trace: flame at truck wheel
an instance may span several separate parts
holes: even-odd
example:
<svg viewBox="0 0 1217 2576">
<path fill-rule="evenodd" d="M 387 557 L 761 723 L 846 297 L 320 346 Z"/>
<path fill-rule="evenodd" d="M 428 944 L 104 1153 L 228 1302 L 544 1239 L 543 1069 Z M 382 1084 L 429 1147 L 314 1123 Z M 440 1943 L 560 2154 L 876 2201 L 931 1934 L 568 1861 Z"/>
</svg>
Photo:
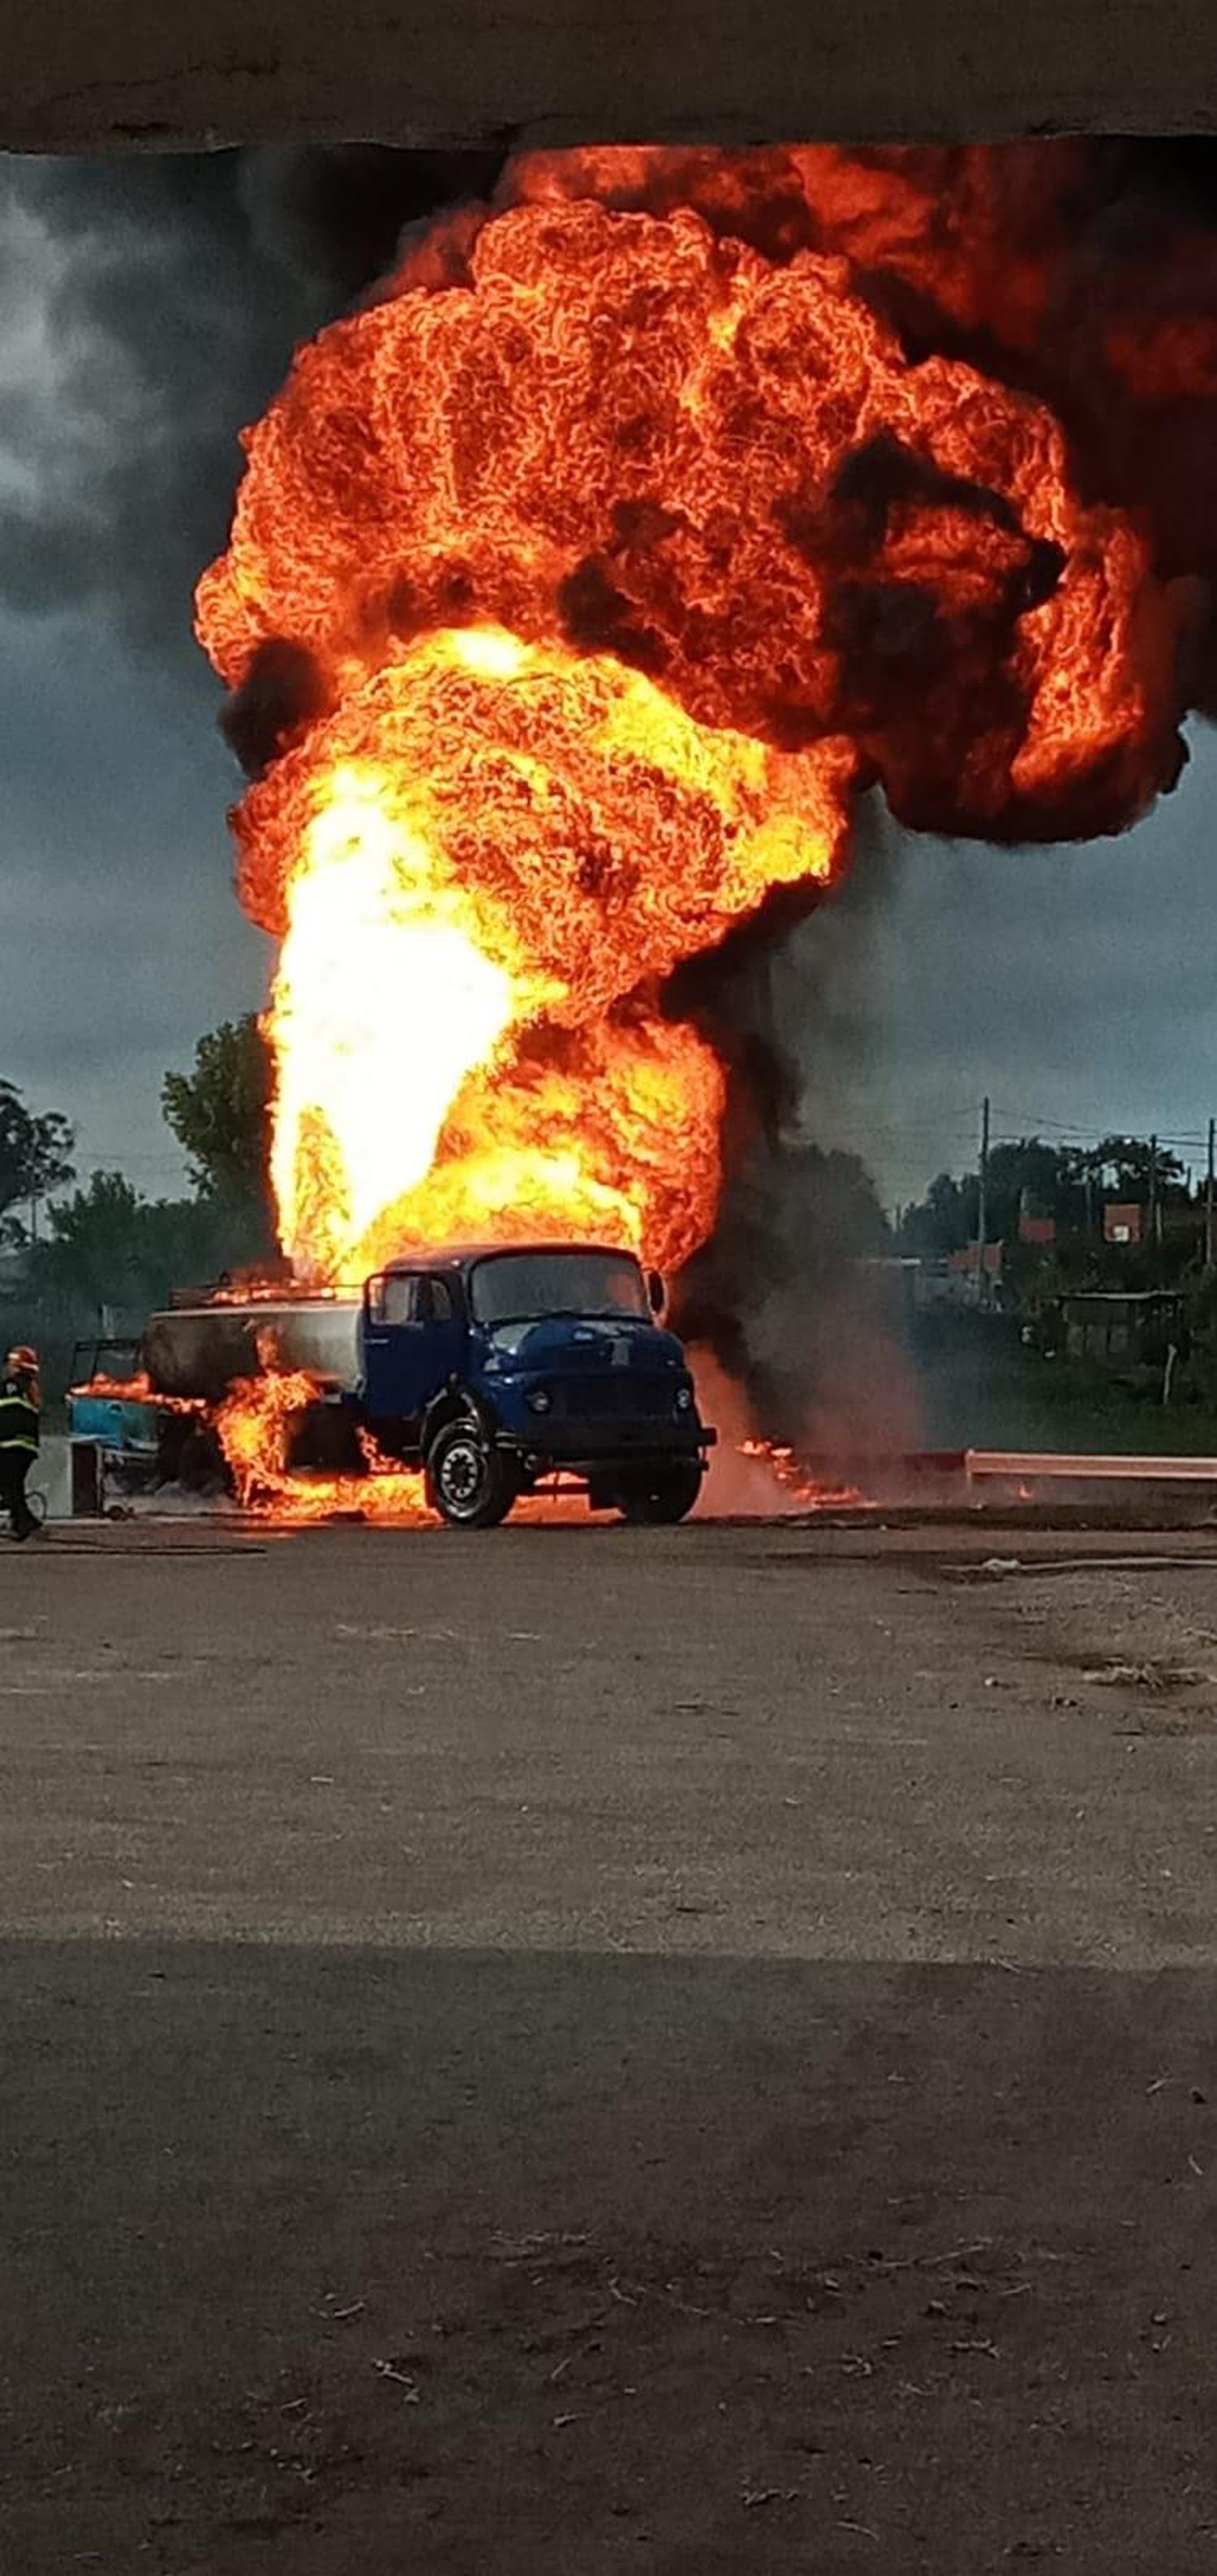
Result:
<svg viewBox="0 0 1217 2576">
<path fill-rule="evenodd" d="M 393 1467 L 366 1431 L 358 1432 L 366 1473 L 301 1477 L 291 1472 L 292 1433 L 321 1395 L 320 1382 L 305 1371 L 276 1368 L 268 1352 L 260 1376 L 234 1382 L 210 1419 L 232 1483 L 235 1498 L 242 1511 L 299 1523 L 348 1515 L 366 1520 L 428 1524 L 434 1516 L 426 1503 L 422 1473 Z"/>
<path fill-rule="evenodd" d="M 663 979 L 757 911 L 774 887 L 822 886 L 844 859 L 855 787 L 877 776 L 906 820 L 998 838 L 1080 836 L 1126 823 L 1176 771 L 1175 602 L 1152 576 L 1145 539 L 1126 517 L 1078 497 L 1062 428 L 1046 405 L 943 353 L 910 362 L 862 266 L 812 245 L 839 242 L 926 272 L 934 257 L 935 195 L 910 182 L 894 212 L 866 155 L 546 155 L 514 172 L 514 205 L 437 227 L 379 299 L 300 350 L 284 389 L 251 433 L 230 548 L 199 584 L 199 631 L 219 671 L 237 690 L 288 653 L 292 704 L 236 817 L 244 905 L 283 941 L 268 1025 L 277 1060 L 274 1169 L 284 1243 L 302 1271 L 323 1279 L 446 1235 L 598 1233 L 675 1267 L 713 1228 L 722 1072 L 705 1040 L 664 1018 Z M 954 235 L 939 268 L 961 300 L 969 245 Z"/>
</svg>

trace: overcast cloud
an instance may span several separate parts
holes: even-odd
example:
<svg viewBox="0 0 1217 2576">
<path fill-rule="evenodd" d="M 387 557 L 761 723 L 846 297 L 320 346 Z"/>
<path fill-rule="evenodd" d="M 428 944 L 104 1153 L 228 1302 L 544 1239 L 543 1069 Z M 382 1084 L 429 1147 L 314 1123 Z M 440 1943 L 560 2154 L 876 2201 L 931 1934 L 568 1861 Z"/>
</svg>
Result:
<svg viewBox="0 0 1217 2576">
<path fill-rule="evenodd" d="M 223 813 L 240 782 L 214 727 L 218 696 L 189 630 L 192 580 L 222 539 L 240 462 L 236 435 L 283 375 L 293 343 L 374 273 L 417 194 L 371 155 L 353 233 L 349 192 L 337 209 L 316 185 L 315 155 L 233 163 L 0 164 L 0 748 L 6 937 L 0 943 L 0 1073 L 78 1123 L 81 1165 L 121 1164 L 148 1190 L 176 1188 L 182 1172 L 157 1106 L 164 1069 L 187 1062 L 199 1032 L 262 998 L 268 951 L 236 907 Z M 917 842 L 887 826 L 866 835 L 856 894 L 837 931 L 824 914 L 803 932 L 782 977 L 786 1024 L 802 1028 L 816 1133 L 867 1151 L 889 1199 L 914 1194 L 936 1167 L 968 1158 L 982 1092 L 993 1095 L 999 1130 L 1121 1127 L 1199 1135 L 1216 1099 L 1209 841 L 1217 768 L 1212 732 L 1198 727 L 1181 789 L 1122 842 L 1021 854 Z"/>
<path fill-rule="evenodd" d="M 917 838 L 882 818 L 862 833 L 854 881 L 838 922 L 827 907 L 797 935 L 781 979 L 782 1024 L 807 1064 L 808 1122 L 822 1142 L 856 1147 L 871 1161 L 888 1204 L 917 1195 L 935 1169 L 975 1167 L 982 1098 L 991 1096 L 995 1135 L 1134 1132 L 1200 1139 L 1217 1107 L 1217 931 L 1213 924 L 1211 818 L 1217 798 L 1217 738 L 1209 725 L 1192 724 L 1192 756 L 1179 787 L 1132 831 L 1113 841 L 1015 851 Z M 827 993 L 835 996 L 825 1036 L 815 1026 Z"/>
</svg>

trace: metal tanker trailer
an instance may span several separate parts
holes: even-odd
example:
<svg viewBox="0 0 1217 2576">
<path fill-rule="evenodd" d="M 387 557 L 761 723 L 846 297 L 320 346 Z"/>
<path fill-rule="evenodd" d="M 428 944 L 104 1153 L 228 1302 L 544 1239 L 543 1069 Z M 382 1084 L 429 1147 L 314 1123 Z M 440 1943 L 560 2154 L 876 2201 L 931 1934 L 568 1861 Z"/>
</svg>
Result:
<svg viewBox="0 0 1217 2576">
<path fill-rule="evenodd" d="M 266 1367 L 308 1370 L 342 1390 L 354 1392 L 359 1376 L 358 1330 L 361 1299 L 356 1291 L 293 1295 L 244 1294 L 227 1290 L 186 1300 L 150 1316 L 143 1338 L 144 1361 L 153 1394 L 219 1401 L 235 1381 L 260 1376 Z"/>
</svg>

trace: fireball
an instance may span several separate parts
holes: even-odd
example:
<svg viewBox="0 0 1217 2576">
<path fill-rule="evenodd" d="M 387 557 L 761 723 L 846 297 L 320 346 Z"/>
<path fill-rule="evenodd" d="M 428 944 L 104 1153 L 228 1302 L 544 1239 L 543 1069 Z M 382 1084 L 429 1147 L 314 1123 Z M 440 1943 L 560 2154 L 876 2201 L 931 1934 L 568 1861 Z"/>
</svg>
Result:
<svg viewBox="0 0 1217 2576">
<path fill-rule="evenodd" d="M 854 793 L 877 779 L 907 821 L 1010 839 L 1115 829 L 1168 780 L 1175 762 L 1172 610 L 1132 523 L 1076 494 L 1064 432 L 1047 407 L 947 355 L 912 361 L 848 256 L 814 247 L 831 178 L 837 240 L 909 242 L 926 213 L 916 191 L 825 154 L 729 158 L 633 153 L 526 162 L 504 207 L 438 231 L 379 298 L 299 352 L 284 388 L 251 432 L 230 546 L 199 585 L 199 633 L 218 671 L 238 693 L 288 665 L 295 675 L 236 819 L 242 901 L 281 943 L 267 1023 L 276 1063 L 273 1170 L 283 1242 L 302 1274 L 338 1279 L 418 1244 L 461 1235 L 596 1233 L 674 1267 L 713 1229 L 719 1189 L 724 1072 L 703 1034 L 671 1018 L 667 979 L 757 914 L 777 888 L 814 901 L 846 860 Z M 776 191 L 786 215 L 780 253 L 757 247 Z"/>
</svg>

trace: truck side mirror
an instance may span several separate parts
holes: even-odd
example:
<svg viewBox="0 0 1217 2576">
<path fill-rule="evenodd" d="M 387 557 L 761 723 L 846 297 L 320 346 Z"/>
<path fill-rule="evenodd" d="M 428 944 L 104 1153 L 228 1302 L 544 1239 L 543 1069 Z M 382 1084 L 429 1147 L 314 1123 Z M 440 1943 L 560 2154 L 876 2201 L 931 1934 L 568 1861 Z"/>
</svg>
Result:
<svg viewBox="0 0 1217 2576">
<path fill-rule="evenodd" d="M 652 1312 L 657 1315 L 662 1314 L 666 1301 L 665 1284 L 662 1275 L 656 1270 L 652 1269 L 648 1274 L 647 1284 L 649 1301 Z"/>
</svg>

